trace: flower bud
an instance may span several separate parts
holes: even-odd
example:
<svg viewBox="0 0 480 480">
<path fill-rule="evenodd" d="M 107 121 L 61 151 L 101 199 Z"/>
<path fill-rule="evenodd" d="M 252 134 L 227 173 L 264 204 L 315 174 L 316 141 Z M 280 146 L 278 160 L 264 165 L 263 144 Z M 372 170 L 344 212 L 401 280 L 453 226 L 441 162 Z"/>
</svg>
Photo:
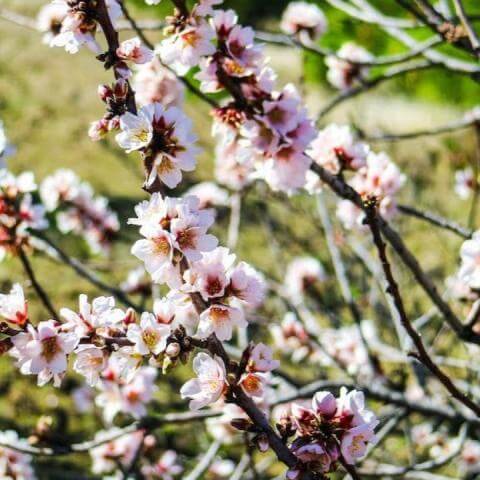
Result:
<svg viewBox="0 0 480 480">
<path fill-rule="evenodd" d="M 98 95 L 103 102 L 107 102 L 107 100 L 113 96 L 113 94 L 112 90 L 109 86 L 105 85 L 99 85 L 98 89 L 97 91 Z"/>
<path fill-rule="evenodd" d="M 128 84 L 122 77 L 115 82 L 113 92 L 117 100 L 123 100 L 127 97 L 128 91 Z"/>
<path fill-rule="evenodd" d="M 165 351 L 166 355 L 172 359 L 177 357 L 180 353 L 181 349 L 180 345 L 176 342 L 172 343 L 170 343 L 167 347 Z"/>
<path fill-rule="evenodd" d="M 132 308 L 128 308 L 126 312 L 126 314 L 123 320 L 123 323 L 126 325 L 137 323 L 137 318 L 136 313 Z"/>
<path fill-rule="evenodd" d="M 325 391 L 321 391 L 316 393 L 313 399 L 312 405 L 317 414 L 328 417 L 334 416 L 337 406 L 335 397 L 329 392 Z"/>
</svg>

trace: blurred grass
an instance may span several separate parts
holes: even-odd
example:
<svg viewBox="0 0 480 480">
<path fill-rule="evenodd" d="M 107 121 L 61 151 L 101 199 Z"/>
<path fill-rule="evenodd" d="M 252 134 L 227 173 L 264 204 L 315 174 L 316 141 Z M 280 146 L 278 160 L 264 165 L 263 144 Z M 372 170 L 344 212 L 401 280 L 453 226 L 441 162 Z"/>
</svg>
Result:
<svg viewBox="0 0 480 480">
<path fill-rule="evenodd" d="M 93 144 L 86 135 L 89 122 L 101 117 L 103 105 L 95 94 L 98 83 L 110 83 L 111 77 L 87 50 L 74 55 L 42 45 L 38 34 L 0 20 L 0 115 L 18 152 L 8 163 L 12 171 L 34 170 L 38 181 L 58 168 L 70 168 L 92 184 L 97 192 L 111 197 L 113 206 L 121 213 L 123 226 L 135 202 L 146 197 L 140 187 L 142 175 L 138 157 L 133 154 L 126 156 L 111 139 Z M 436 74 L 421 74 L 422 82 L 417 75 L 376 90 L 345 104 L 327 117 L 328 121 L 349 121 L 368 132 L 380 131 L 399 132 L 431 127 L 458 117 L 464 105 L 474 105 L 478 98 L 478 87 L 463 79 L 459 81 Z M 250 193 L 244 203 L 240 241 L 237 250 L 239 257 L 254 264 L 277 280 L 282 280 L 285 267 L 290 259 L 307 251 L 323 261 L 328 272 L 332 271 L 312 200 L 303 195 L 287 199 L 260 188 Z M 465 224 L 468 216 L 468 202 L 460 201 L 452 192 L 454 170 L 476 161 L 474 136 L 470 130 L 452 135 L 411 141 L 385 147 L 410 179 L 401 196 L 404 203 L 431 209 Z M 42 414 L 53 414 L 58 432 L 68 432 L 69 440 L 89 438 L 99 422 L 90 416 L 69 416 L 72 406 L 69 392 L 76 380 L 67 380 L 64 392 L 48 387 L 37 389 L 31 377 L 19 378 L 8 359 L 2 359 L 0 366 L 0 430 L 20 423 L 26 436 Z M 454 272 L 460 240 L 452 235 L 414 220 L 399 218 L 395 222 L 428 274 L 442 287 L 442 279 Z M 66 267 L 53 265 L 50 260 L 36 256 L 33 261 L 38 276 L 56 305 L 76 308 L 78 293 L 100 294 Z M 109 258 L 91 257 L 82 241 L 70 236 L 59 240 L 65 249 L 99 271 L 114 284 L 118 284 L 137 262 L 130 254 L 128 244 L 120 241 Z M 204 152 L 195 173 L 186 176 L 185 186 L 199 180 L 212 178 L 213 157 L 208 108 L 190 96 L 185 109 L 192 118 Z M 307 106 L 314 114 L 334 93 L 320 82 L 323 70 L 312 57 L 307 57 Z M 85 464 L 85 455 L 40 463 L 42 479 L 86 478 L 80 472 Z M 379 43 L 377 37 L 364 27 L 334 14 L 326 44 L 338 45 L 348 32 L 357 36 L 368 46 Z M 268 53 L 280 75 L 280 83 L 300 80 L 302 57 L 293 51 L 270 47 Z M 424 313 L 430 305 L 421 291 L 413 288 L 411 279 L 403 267 L 397 267 L 411 317 Z M 203 431 L 197 432 L 198 446 L 192 445 L 187 434 L 173 437 L 167 428 L 161 437 L 164 446 L 174 446 L 191 457 L 196 446 L 199 451 L 207 439 Z M 26 281 L 15 259 L 0 264 L 0 285 L 3 292 L 15 281 Z M 340 300 L 335 282 L 332 278 L 323 288 L 322 298 L 341 318 L 350 319 Z M 166 382 L 178 383 L 189 374 L 182 368 L 176 375 L 162 380 L 158 400 L 162 406 L 178 401 L 177 384 L 169 394 Z M 39 0 L 2 0 L 2 5 L 32 16 L 44 2 Z M 345 244 L 343 249 L 353 285 L 363 285 L 365 273 Z M 242 18 L 260 18 L 263 24 L 272 24 L 253 2 L 226 2 L 241 7 Z M 281 321 L 279 304 L 271 300 L 262 314 L 265 322 Z M 319 373 L 286 365 L 286 369 L 304 381 Z M 390 319 L 376 318 L 384 338 L 391 337 Z M 33 318 L 43 319 L 43 312 L 29 289 Z M 223 242 L 228 219 L 222 215 L 215 231 Z M 271 15 L 273 5 L 279 12 L 283 2 L 266 2 L 260 7 Z M 442 99 L 442 103 L 428 103 L 410 98 L 414 92 L 421 98 Z M 356 288 L 357 299 L 362 306 L 367 306 L 367 294 Z M 397 46 L 388 43 L 375 53 L 391 53 Z M 393 451 L 404 444 L 400 438 L 390 440 Z M 364 316 L 373 318 L 378 313 L 368 309 Z M 272 217 L 270 226 L 265 225 L 265 213 Z M 262 205 L 265 197 L 269 199 L 267 212 Z M 440 329 L 441 321 L 436 319 L 432 327 Z M 319 313 L 319 321 L 326 325 L 327 319 Z M 140 14 L 147 13 L 147 9 L 138 7 Z M 127 234 L 134 236 L 136 231 L 129 229 Z M 441 88 L 433 86 L 438 79 Z"/>
</svg>

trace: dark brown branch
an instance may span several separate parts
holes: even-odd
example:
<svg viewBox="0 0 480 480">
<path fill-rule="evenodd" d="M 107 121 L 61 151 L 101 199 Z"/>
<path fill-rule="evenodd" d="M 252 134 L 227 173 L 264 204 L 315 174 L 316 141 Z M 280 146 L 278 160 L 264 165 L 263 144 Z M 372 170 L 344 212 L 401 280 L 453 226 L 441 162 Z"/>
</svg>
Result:
<svg viewBox="0 0 480 480">
<path fill-rule="evenodd" d="M 39 298 L 54 320 L 59 321 L 59 317 L 47 293 L 39 283 L 36 277 L 29 260 L 23 248 L 21 246 L 18 250 L 18 255 L 24 269 L 29 279 Z"/>
<path fill-rule="evenodd" d="M 397 67 L 393 67 L 383 74 L 370 79 L 363 80 L 359 85 L 342 92 L 332 99 L 326 106 L 322 108 L 318 115 L 317 120 L 321 119 L 328 113 L 340 104 L 347 100 L 355 97 L 375 87 L 384 82 L 406 74 L 411 72 L 423 70 L 431 68 L 438 67 L 438 65 L 428 60 L 420 60 L 422 61 L 413 62 L 403 65 Z"/>
<path fill-rule="evenodd" d="M 473 231 L 469 229 L 463 227 L 456 223 L 437 214 L 427 211 L 422 211 L 410 206 L 404 205 L 398 205 L 398 209 L 401 213 L 421 219 L 431 224 L 436 226 L 450 231 L 460 236 L 465 239 L 469 239 L 473 235 Z"/>
<path fill-rule="evenodd" d="M 82 262 L 70 256 L 65 252 L 61 248 L 42 232 L 34 230 L 31 230 L 32 235 L 38 238 L 47 244 L 58 256 L 61 261 L 70 267 L 80 276 L 98 288 L 113 295 L 122 303 L 128 307 L 132 308 L 140 314 L 142 311 L 141 307 L 130 300 L 130 298 L 119 288 L 109 285 L 98 277 L 95 273 L 88 270 L 82 263 Z"/>
<path fill-rule="evenodd" d="M 393 275 L 386 253 L 386 247 L 381 235 L 376 212 L 376 201 L 369 201 L 365 210 L 367 217 L 367 222 L 370 227 L 372 234 L 374 243 L 376 247 L 388 285 L 387 291 L 392 297 L 400 318 L 402 324 L 415 345 L 417 351 L 409 354 L 417 359 L 430 370 L 430 371 L 444 386 L 454 398 L 471 410 L 480 418 L 480 407 L 466 395 L 457 388 L 451 380 L 433 361 L 427 351 L 420 336 L 411 323 L 406 312 L 399 288 Z"/>
<path fill-rule="evenodd" d="M 474 343 L 480 344 L 480 336 L 471 331 L 471 329 L 465 328 L 448 304 L 443 300 L 436 287 L 432 282 L 430 278 L 422 269 L 414 255 L 407 248 L 399 234 L 382 218 L 377 215 L 377 220 L 382 233 L 411 272 L 435 305 L 436 305 L 449 325 L 463 340 Z M 362 210 L 366 209 L 359 194 L 339 177 L 332 174 L 316 163 L 312 163 L 311 168 L 321 179 L 325 183 L 339 196 L 344 199 L 349 200 Z"/>
</svg>

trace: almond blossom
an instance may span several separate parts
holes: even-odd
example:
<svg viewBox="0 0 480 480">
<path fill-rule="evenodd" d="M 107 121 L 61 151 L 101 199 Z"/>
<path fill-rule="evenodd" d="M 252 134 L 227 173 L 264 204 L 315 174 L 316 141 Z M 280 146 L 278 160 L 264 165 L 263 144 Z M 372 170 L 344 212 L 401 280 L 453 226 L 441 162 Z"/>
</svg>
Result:
<svg viewBox="0 0 480 480">
<path fill-rule="evenodd" d="M 201 19 L 199 19 L 197 24 L 195 20 L 193 25 L 187 25 L 183 28 L 181 28 L 169 37 L 162 41 L 158 49 L 162 62 L 170 66 L 180 75 L 185 75 L 192 67 L 197 66 L 202 56 L 210 55 L 215 52 L 215 47 L 212 42 L 215 36 L 215 33 L 209 24 Z"/>
<path fill-rule="evenodd" d="M 240 309 L 226 305 L 217 303 L 204 310 L 200 315 L 197 334 L 202 338 L 206 338 L 214 333 L 220 341 L 231 340 L 233 333 L 233 327 L 246 328 L 248 324 L 244 316 L 244 314 Z"/>
<path fill-rule="evenodd" d="M 97 385 L 100 380 L 100 375 L 106 368 L 108 364 L 108 358 L 105 351 L 92 345 L 85 344 L 87 345 L 79 345 L 75 351 L 76 355 L 75 363 L 73 367 L 75 371 L 84 376 L 88 385 L 93 387 Z"/>
<path fill-rule="evenodd" d="M 28 305 L 24 295 L 23 289 L 20 284 L 14 284 L 8 294 L 0 294 L 0 316 L 4 317 L 7 321 L 23 327 L 28 321 Z"/>
<path fill-rule="evenodd" d="M 162 104 L 166 108 L 174 106 L 181 107 L 184 100 L 185 88 L 175 75 L 162 65 L 159 60 L 154 58 L 150 62 L 137 66 L 133 79 L 133 87 L 136 92 L 136 100 L 141 106 L 157 102 Z"/>
<path fill-rule="evenodd" d="M 290 422 L 291 428 L 295 429 L 297 436 L 292 443 L 292 450 L 301 463 L 288 471 L 287 478 L 294 479 L 299 478 L 302 471 L 315 471 L 325 474 L 335 470 L 337 460 L 341 457 L 344 462 L 351 464 L 364 455 L 368 445 L 376 443 L 375 429 L 378 424 L 375 414 L 365 408 L 363 393 L 355 390 L 348 392 L 343 387 L 337 400 L 330 392 L 317 392 L 313 397 L 311 407 L 303 404 L 293 404 L 291 408 L 292 415 L 283 421 Z"/>
<path fill-rule="evenodd" d="M 131 61 L 137 64 L 144 64 L 149 62 L 153 60 L 154 54 L 152 50 L 142 44 L 140 38 L 136 37 L 135 38 L 129 39 L 122 42 L 116 52 L 117 56 L 121 59 L 127 61 Z"/>
<path fill-rule="evenodd" d="M 115 307 L 115 299 L 112 297 L 97 297 L 90 303 L 86 294 L 79 295 L 79 311 L 78 313 L 67 308 L 62 308 L 59 313 L 66 321 L 66 328 L 73 330 L 80 337 L 87 335 L 99 328 L 117 327 L 119 323 L 123 321 L 126 315 L 121 309 Z"/>
<path fill-rule="evenodd" d="M 180 393 L 183 398 L 190 398 L 189 408 L 193 410 L 198 410 L 220 399 L 226 386 L 226 371 L 224 363 L 219 357 L 215 356 L 213 358 L 204 352 L 200 352 L 195 357 L 193 361 L 193 369 L 198 378 L 190 380 L 182 386 Z"/>
<path fill-rule="evenodd" d="M 141 355 L 145 355 L 149 354 L 158 355 L 165 350 L 167 338 L 170 333 L 170 327 L 163 323 L 159 323 L 156 316 L 150 313 L 144 312 L 141 317 L 140 324 L 130 324 L 128 327 L 127 338 L 133 342 L 136 353 L 137 352 Z"/>
<path fill-rule="evenodd" d="M 473 172 L 471 168 L 467 167 L 466 169 L 455 171 L 455 192 L 460 198 L 464 200 L 470 197 L 474 190 L 475 186 L 475 180 Z"/>
<path fill-rule="evenodd" d="M 459 279 L 465 282 L 470 288 L 475 290 L 480 289 L 480 232 L 475 232 L 471 239 L 465 241 L 462 245 L 460 250 L 461 264 L 458 273 Z"/>
<path fill-rule="evenodd" d="M 229 195 L 227 191 L 223 189 L 213 182 L 202 182 L 195 185 L 186 192 L 186 195 L 198 198 L 199 202 L 199 208 L 203 209 L 217 207 L 223 207 L 229 205 Z"/>
<path fill-rule="evenodd" d="M 67 52 L 73 54 L 79 51 L 80 47 L 84 45 L 97 54 L 101 53 L 101 49 L 95 38 L 97 27 L 96 19 L 92 15 L 92 11 L 87 2 L 70 2 L 66 0 L 53 0 L 53 4 L 67 9 L 66 14 L 62 21 L 58 33 L 50 39 L 50 46 L 64 47 Z M 106 0 L 106 3 L 110 17 L 113 23 L 122 14 L 121 9 L 116 0 Z"/>
<path fill-rule="evenodd" d="M 217 246 L 217 239 L 212 235 L 206 233 L 213 221 L 213 212 L 199 208 L 199 203 L 196 197 L 189 196 L 182 199 L 163 198 L 160 194 L 154 193 L 149 202 L 143 202 L 136 207 L 137 218 L 130 219 L 129 223 L 141 226 L 140 232 L 145 238 L 136 242 L 132 248 L 132 253 L 145 263 L 146 270 L 151 274 L 154 281 L 160 283 L 167 283 L 173 287 L 178 289 L 180 282 L 179 260 L 183 254 L 187 259 L 194 261 L 202 257 L 202 253 L 211 251 Z M 179 259 L 176 251 L 180 255 Z"/>
<path fill-rule="evenodd" d="M 68 6 L 66 2 L 52 2 L 41 7 L 37 15 L 37 28 L 44 33 L 43 38 L 43 42 L 46 44 L 50 44 L 54 37 L 59 34 L 62 26 L 62 23 L 69 11 Z"/>
<path fill-rule="evenodd" d="M 142 466 L 141 472 L 147 480 L 173 480 L 173 478 L 182 473 L 183 469 L 178 463 L 178 456 L 176 452 L 172 450 L 166 450 L 156 463 Z"/>
<path fill-rule="evenodd" d="M 327 21 L 325 16 L 321 9 L 315 4 L 301 1 L 289 3 L 283 14 L 280 26 L 285 33 L 291 35 L 300 34 L 300 37 L 303 41 L 308 40 L 315 40 L 325 33 L 327 26 Z"/>
<path fill-rule="evenodd" d="M 79 337 L 73 332 L 62 331 L 53 320 L 39 322 L 37 328 L 28 323 L 26 332 L 22 332 L 13 337 L 12 341 L 14 348 L 10 350 L 10 354 L 16 359 L 21 372 L 26 375 L 32 374 L 38 376 L 38 386 L 46 384 L 53 378 L 56 386 L 60 384 L 67 368 L 67 357 L 76 347 L 79 341 Z"/>
<path fill-rule="evenodd" d="M 295 300 L 301 300 L 304 294 L 308 292 L 308 289 L 326 280 L 326 273 L 320 261 L 312 257 L 296 257 L 288 264 L 285 276 L 284 287 L 289 297 Z"/>
<path fill-rule="evenodd" d="M 11 448 L 0 446 L 0 478 L 7 480 L 36 480 L 37 477 L 32 466 L 32 457 L 27 454 Z M 19 438 L 17 432 L 10 430 L 0 431 L 0 444 L 13 444 L 26 449 L 30 446 L 28 440 Z"/>
<path fill-rule="evenodd" d="M 118 468 L 118 463 L 126 467 L 130 465 L 143 441 L 144 437 L 144 432 L 140 431 L 128 434 L 121 435 L 122 431 L 119 427 L 115 427 L 107 431 L 99 431 L 95 436 L 95 441 L 100 444 L 89 451 L 92 458 L 92 472 L 97 475 L 102 474 L 106 474 L 114 472 Z M 103 442 L 103 440 L 115 437 L 115 433 L 120 436 L 116 439 L 108 442 Z"/>
<path fill-rule="evenodd" d="M 368 51 L 352 42 L 348 42 L 341 47 L 335 55 L 330 55 L 326 57 L 325 62 L 328 68 L 327 75 L 327 79 L 331 85 L 340 90 L 347 90 L 360 80 L 366 78 L 370 68 L 361 64 L 372 62 L 373 57 Z"/>
<path fill-rule="evenodd" d="M 4 259 L 8 254 L 16 255 L 19 248 L 31 247 L 35 246 L 40 247 L 39 243 L 31 236 L 28 230 L 30 228 L 42 230 L 48 227 L 48 221 L 45 216 L 45 210 L 43 205 L 35 203 L 31 194 L 36 191 L 37 187 L 34 179 L 33 173 L 28 172 L 15 176 L 6 169 L 0 169 L 0 261 Z"/>
<path fill-rule="evenodd" d="M 406 181 L 405 176 L 385 152 L 378 153 L 370 152 L 367 157 L 366 165 L 360 168 L 348 182 L 360 195 L 365 201 L 370 197 L 374 197 L 377 201 L 379 213 L 387 220 L 393 218 L 396 213 L 396 202 L 395 198 L 398 192 Z M 365 229 L 363 222 L 365 215 L 361 209 L 347 200 L 341 200 L 337 205 L 337 215 L 347 229 L 355 228 Z"/>
<path fill-rule="evenodd" d="M 91 185 L 86 182 L 82 182 L 72 170 L 60 169 L 44 179 L 40 187 L 40 195 L 48 211 L 56 212 L 57 226 L 62 233 L 74 233 L 83 236 L 93 252 L 97 253 L 107 251 L 120 226 L 117 214 L 110 209 L 108 200 L 104 197 L 95 195 Z"/>
<path fill-rule="evenodd" d="M 369 147 L 364 143 L 356 140 L 349 126 L 340 126 L 332 124 L 320 131 L 314 141 L 312 142 L 308 153 L 313 159 L 317 163 L 333 174 L 337 174 L 342 170 L 357 170 L 361 167 L 365 166 L 367 156 L 369 152 Z"/>
<path fill-rule="evenodd" d="M 170 188 L 176 187 L 182 179 L 182 171 L 190 171 L 194 169 L 196 164 L 195 155 L 200 151 L 195 145 L 196 137 L 191 131 L 191 121 L 182 111 L 175 107 L 165 109 L 159 102 L 143 106 L 136 115 L 129 112 L 122 115 L 120 119 L 120 127 L 122 131 L 116 137 L 117 143 L 129 153 L 135 150 L 141 150 L 147 158 L 151 159 L 152 163 L 147 180 L 147 186 L 151 186 L 157 178 Z"/>
</svg>

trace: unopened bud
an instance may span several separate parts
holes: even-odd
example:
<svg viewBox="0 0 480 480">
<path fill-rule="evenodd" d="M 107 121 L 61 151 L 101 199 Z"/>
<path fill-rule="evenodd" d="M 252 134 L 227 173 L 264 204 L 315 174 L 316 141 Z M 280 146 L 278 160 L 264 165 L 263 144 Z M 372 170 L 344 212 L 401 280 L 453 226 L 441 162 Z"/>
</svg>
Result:
<svg viewBox="0 0 480 480">
<path fill-rule="evenodd" d="M 107 100 L 113 96 L 113 92 L 111 88 L 109 86 L 105 85 L 99 85 L 98 89 L 97 91 L 98 95 L 103 102 L 107 102 Z"/>
<path fill-rule="evenodd" d="M 126 312 L 126 314 L 123 320 L 123 323 L 126 325 L 133 324 L 137 322 L 137 318 L 136 313 L 132 308 L 128 308 Z"/>
<path fill-rule="evenodd" d="M 172 359 L 177 357 L 180 353 L 181 349 L 180 345 L 176 342 L 173 342 L 168 345 L 165 352 L 168 357 L 172 358 Z"/>
<path fill-rule="evenodd" d="M 117 100 L 122 100 L 126 98 L 128 93 L 128 85 L 126 81 L 122 77 L 115 82 L 113 92 Z"/>
</svg>

